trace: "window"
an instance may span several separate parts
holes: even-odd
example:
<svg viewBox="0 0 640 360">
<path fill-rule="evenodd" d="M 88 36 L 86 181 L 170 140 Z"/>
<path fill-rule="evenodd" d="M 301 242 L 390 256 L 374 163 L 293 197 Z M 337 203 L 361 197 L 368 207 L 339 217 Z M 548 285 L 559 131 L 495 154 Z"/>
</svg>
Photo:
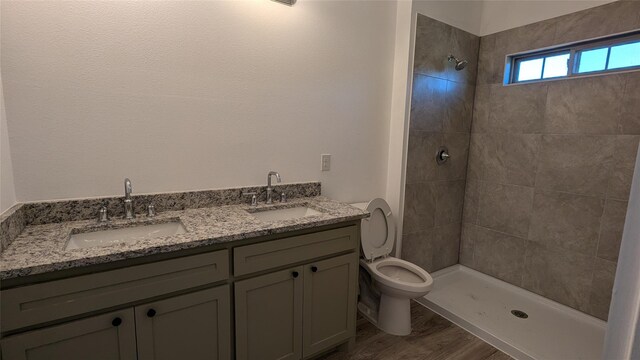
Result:
<svg viewBox="0 0 640 360">
<path fill-rule="evenodd" d="M 614 70 L 640 66 L 640 40 L 633 42 L 594 49 L 583 50 L 576 52 L 577 69 L 577 73 L 586 73 L 590 72 Z"/>
<path fill-rule="evenodd" d="M 508 83 L 516 83 L 545 80 L 557 78 L 582 76 L 605 72 L 622 71 L 632 69 L 640 69 L 640 32 L 629 35 L 612 37 L 608 39 L 582 43 L 551 50 L 511 56 L 511 71 Z"/>
<path fill-rule="evenodd" d="M 515 65 L 516 73 L 515 82 L 519 82 L 546 79 L 567 76 L 568 72 L 570 55 L 570 51 L 563 51 L 549 54 L 529 57 L 523 57 L 516 60 Z"/>
</svg>

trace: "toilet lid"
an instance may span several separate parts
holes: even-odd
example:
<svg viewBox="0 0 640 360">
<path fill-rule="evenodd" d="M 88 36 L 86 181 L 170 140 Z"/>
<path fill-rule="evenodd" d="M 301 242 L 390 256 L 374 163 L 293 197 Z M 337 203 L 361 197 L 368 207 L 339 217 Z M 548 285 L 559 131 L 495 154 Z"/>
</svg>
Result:
<svg viewBox="0 0 640 360">
<path fill-rule="evenodd" d="M 361 229 L 361 245 L 365 258 L 370 260 L 390 254 L 393 248 L 395 237 L 395 224 L 392 217 L 391 209 L 385 200 L 380 198 L 376 198 L 367 204 L 367 211 L 372 215 L 368 218 L 363 219 Z"/>
</svg>

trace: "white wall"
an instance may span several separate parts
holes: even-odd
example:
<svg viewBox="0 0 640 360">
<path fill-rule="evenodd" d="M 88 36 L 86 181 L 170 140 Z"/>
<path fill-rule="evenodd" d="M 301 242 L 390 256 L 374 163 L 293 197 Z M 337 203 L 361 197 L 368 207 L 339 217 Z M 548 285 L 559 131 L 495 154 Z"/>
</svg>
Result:
<svg viewBox="0 0 640 360">
<path fill-rule="evenodd" d="M 0 80 L 0 214 L 16 203 L 15 189 L 14 184 L 12 160 L 10 154 L 10 148 L 7 127 L 7 122 L 5 112 L 5 107 L 2 84 L 1 77 Z"/>
<path fill-rule="evenodd" d="M 477 35 L 481 27 L 483 7 L 485 1 L 481 0 L 413 0 L 413 9 L 414 13 L 419 13 L 458 28 Z"/>
<path fill-rule="evenodd" d="M 404 191 L 405 165 L 409 108 L 410 104 L 412 64 L 413 54 L 413 35 L 415 27 L 412 21 L 414 14 L 412 10 L 412 3 L 408 1 L 398 1 L 396 14 L 395 55 L 393 78 L 393 86 L 389 135 L 389 144 L 387 186 L 385 197 L 391 208 L 397 224 L 396 231 L 396 256 L 400 256 L 402 243 L 401 238 L 403 211 Z"/>
<path fill-rule="evenodd" d="M 564 15 L 615 1 L 616 0 L 505 0 L 485 0 L 483 3 L 482 16 L 480 26 L 475 34 L 482 36 L 509 29 Z"/>
<path fill-rule="evenodd" d="M 385 195 L 396 13 L 394 2 L 344 2 L 303 0 L 291 7 L 265 0 L 216 2 L 44 2 L 2 1 L 2 73 L 18 201 L 26 201 L 121 194 L 123 177 L 130 177 L 137 193 L 213 188 L 264 183 L 268 170 L 279 170 L 285 182 L 322 180 L 324 194 L 347 202 Z M 332 153 L 332 171 L 320 173 L 320 153 Z"/>
</svg>

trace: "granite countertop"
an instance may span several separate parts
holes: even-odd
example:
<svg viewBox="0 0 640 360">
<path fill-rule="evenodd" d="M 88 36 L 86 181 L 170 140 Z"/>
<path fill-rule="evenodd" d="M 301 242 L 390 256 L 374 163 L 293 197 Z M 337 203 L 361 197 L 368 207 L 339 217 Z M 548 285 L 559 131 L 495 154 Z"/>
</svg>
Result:
<svg viewBox="0 0 640 360">
<path fill-rule="evenodd" d="M 142 215 L 133 220 L 113 219 L 104 225 L 92 220 L 73 221 L 27 226 L 0 255 L 0 280 L 8 279 L 57 271 L 164 253 L 280 233 L 361 219 L 370 215 L 366 212 L 346 204 L 322 196 L 291 199 L 287 204 L 259 205 L 255 207 L 247 205 L 231 205 L 163 212 L 152 218 Z M 143 224 L 163 223 L 179 219 L 188 232 L 181 234 L 138 241 L 130 244 L 120 243 L 107 246 L 80 249 L 64 250 L 71 234 L 94 231 L 102 229 L 120 228 Z M 248 213 L 272 208 L 295 207 L 304 205 L 321 212 L 322 214 L 293 219 L 265 222 L 259 220 Z"/>
</svg>

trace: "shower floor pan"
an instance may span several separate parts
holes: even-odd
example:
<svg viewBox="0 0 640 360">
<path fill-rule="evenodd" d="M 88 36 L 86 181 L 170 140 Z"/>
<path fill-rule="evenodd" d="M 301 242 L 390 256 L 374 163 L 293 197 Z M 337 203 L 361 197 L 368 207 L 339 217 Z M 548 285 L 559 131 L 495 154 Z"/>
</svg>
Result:
<svg viewBox="0 0 640 360">
<path fill-rule="evenodd" d="M 599 360 L 602 352 L 606 327 L 606 322 L 575 310 L 525 290 L 461 265 L 455 265 L 433 273 L 434 286 L 429 294 L 416 300 L 433 311 L 448 319 L 502 351 L 517 359 L 580 360 L 578 359 Z"/>
</svg>

